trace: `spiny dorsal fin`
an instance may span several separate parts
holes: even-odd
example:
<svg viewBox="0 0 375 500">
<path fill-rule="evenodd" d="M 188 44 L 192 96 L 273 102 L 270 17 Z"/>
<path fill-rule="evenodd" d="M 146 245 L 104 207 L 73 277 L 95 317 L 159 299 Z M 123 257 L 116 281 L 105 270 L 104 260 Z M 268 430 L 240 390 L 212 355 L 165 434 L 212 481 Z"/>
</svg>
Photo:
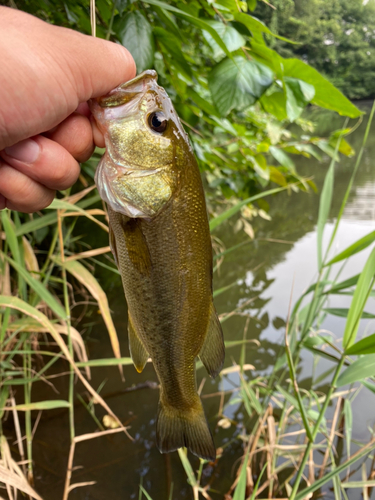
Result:
<svg viewBox="0 0 375 500">
<path fill-rule="evenodd" d="M 130 314 L 128 316 L 128 329 L 129 347 L 131 356 L 135 367 L 138 373 L 142 372 L 144 367 L 147 362 L 149 356 L 142 342 L 136 332 Z"/>
<path fill-rule="evenodd" d="M 214 378 L 220 373 L 224 363 L 225 353 L 225 349 L 222 329 L 213 304 L 211 304 L 211 310 L 209 323 L 205 340 L 199 355 L 200 358 L 210 376 Z"/>
</svg>

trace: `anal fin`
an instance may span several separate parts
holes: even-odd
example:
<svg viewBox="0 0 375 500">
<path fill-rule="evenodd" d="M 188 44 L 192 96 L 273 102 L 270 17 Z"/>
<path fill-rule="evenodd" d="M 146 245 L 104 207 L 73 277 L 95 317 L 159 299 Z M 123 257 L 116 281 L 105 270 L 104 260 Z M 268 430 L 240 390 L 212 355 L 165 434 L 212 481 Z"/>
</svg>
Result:
<svg viewBox="0 0 375 500">
<path fill-rule="evenodd" d="M 211 310 L 208 328 L 205 340 L 199 355 L 200 358 L 210 376 L 214 378 L 220 373 L 224 363 L 225 353 L 225 349 L 222 329 L 215 309 L 213 304 L 211 304 Z"/>
<path fill-rule="evenodd" d="M 147 361 L 149 356 L 142 342 L 136 332 L 131 318 L 130 313 L 128 316 L 128 329 L 129 347 L 132 360 L 136 369 L 138 373 L 142 372 Z"/>
</svg>

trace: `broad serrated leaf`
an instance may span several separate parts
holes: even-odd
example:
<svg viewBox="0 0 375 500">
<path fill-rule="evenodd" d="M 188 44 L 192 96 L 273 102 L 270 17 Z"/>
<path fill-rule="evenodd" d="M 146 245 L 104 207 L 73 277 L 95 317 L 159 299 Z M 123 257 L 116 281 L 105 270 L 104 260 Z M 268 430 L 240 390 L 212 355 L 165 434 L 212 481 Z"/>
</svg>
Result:
<svg viewBox="0 0 375 500">
<path fill-rule="evenodd" d="M 213 21 L 208 21 L 208 23 L 218 34 L 226 45 L 229 52 L 233 52 L 246 44 L 245 40 L 242 36 L 234 27 L 229 24 L 224 24 L 223 22 Z M 216 58 L 224 55 L 224 52 L 209 33 L 206 31 L 203 32 L 204 36 L 207 41 L 212 48 L 214 54 L 214 58 Z"/>
<path fill-rule="evenodd" d="M 143 14 L 138 11 L 133 11 L 124 16 L 117 28 L 117 33 L 123 46 L 127 48 L 133 57 L 135 61 L 138 73 L 150 68 L 153 66 L 155 48 L 151 25 Z"/>
<path fill-rule="evenodd" d="M 255 17 L 247 14 L 241 13 L 237 13 L 234 17 L 237 22 L 244 24 L 252 33 L 254 37 L 256 33 L 265 33 L 272 36 L 293 44 L 296 43 L 291 40 L 278 35 L 274 33 L 261 21 Z"/>
<path fill-rule="evenodd" d="M 224 116 L 228 114 L 234 108 L 241 110 L 255 103 L 273 82 L 273 72 L 267 67 L 257 62 L 248 60 L 241 56 L 237 56 L 232 59 L 226 58 L 213 68 L 209 76 L 209 86 L 213 101 L 220 114 Z"/>
<path fill-rule="evenodd" d="M 332 84 L 316 70 L 299 59 L 291 58 L 282 61 L 285 76 L 293 77 L 304 81 L 315 87 L 316 92 L 314 97 L 312 103 L 327 109 L 333 110 L 340 114 L 351 118 L 355 118 L 363 114 L 357 107 L 353 104 Z"/>
<path fill-rule="evenodd" d="M 286 109 L 289 120 L 293 122 L 299 117 L 306 106 L 313 98 L 315 94 L 315 88 L 311 85 L 301 80 L 294 78 L 289 77 L 285 77 L 284 80 L 287 99 L 286 102 Z"/>
<path fill-rule="evenodd" d="M 288 117 L 286 109 L 286 98 L 285 94 L 283 90 L 279 88 L 275 88 L 273 92 L 269 93 L 269 91 L 263 95 L 260 101 L 263 107 L 266 112 L 271 114 L 277 118 L 277 120 L 282 121 L 287 119 Z"/>
<path fill-rule="evenodd" d="M 189 12 L 181 10 L 160 0 L 149 0 L 147 3 L 154 6 L 162 8 L 167 11 L 173 12 L 177 17 L 181 17 L 197 27 L 210 33 L 216 42 L 229 57 L 230 53 L 227 48 L 225 44 L 221 39 L 217 32 L 210 25 L 206 20 L 198 18 Z"/>
</svg>

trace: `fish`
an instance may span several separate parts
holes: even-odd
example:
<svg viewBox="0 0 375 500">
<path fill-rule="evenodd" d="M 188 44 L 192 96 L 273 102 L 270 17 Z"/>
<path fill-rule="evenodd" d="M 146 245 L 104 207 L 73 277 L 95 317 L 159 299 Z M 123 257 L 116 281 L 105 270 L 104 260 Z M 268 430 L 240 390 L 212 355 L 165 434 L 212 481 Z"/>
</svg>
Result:
<svg viewBox="0 0 375 500">
<path fill-rule="evenodd" d="M 216 449 L 197 390 L 195 364 L 198 356 L 211 377 L 215 378 L 221 371 L 225 355 L 223 333 L 213 302 L 213 259 L 208 217 L 202 181 L 198 165 L 187 135 L 166 91 L 157 84 L 157 73 L 153 70 L 147 70 L 104 96 L 90 101 L 90 109 L 98 127 L 105 139 L 106 150 L 97 167 L 95 178 L 98 191 L 108 208 L 110 246 L 121 276 L 128 309 L 128 336 L 130 353 L 136 369 L 140 374 L 150 356 L 160 384 L 160 394 L 156 423 L 156 445 L 162 454 L 185 447 L 198 457 L 211 461 L 216 459 Z"/>
</svg>

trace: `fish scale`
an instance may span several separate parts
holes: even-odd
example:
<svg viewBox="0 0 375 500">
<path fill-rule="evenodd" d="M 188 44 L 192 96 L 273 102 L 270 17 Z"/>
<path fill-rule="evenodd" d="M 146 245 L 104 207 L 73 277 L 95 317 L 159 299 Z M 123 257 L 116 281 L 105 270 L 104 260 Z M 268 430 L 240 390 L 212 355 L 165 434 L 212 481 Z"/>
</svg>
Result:
<svg viewBox="0 0 375 500">
<path fill-rule="evenodd" d="M 108 206 L 111 248 L 120 272 L 129 312 L 128 331 L 130 352 L 136 369 L 141 372 L 150 356 L 160 383 L 160 397 L 156 427 L 157 446 L 161 452 L 171 452 L 184 445 L 196 455 L 206 459 L 215 459 L 216 451 L 197 390 L 195 368 L 195 360 L 199 356 L 211 376 L 215 377 L 221 370 L 224 359 L 224 344 L 222 330 L 213 304 L 212 291 L 212 250 L 207 213 L 202 183 L 197 163 L 184 130 L 165 91 L 156 84 L 157 74 L 149 70 L 114 90 L 109 95 L 92 101 L 90 107 L 106 142 L 106 151 L 98 167 L 96 178 L 99 193 Z"/>
</svg>

